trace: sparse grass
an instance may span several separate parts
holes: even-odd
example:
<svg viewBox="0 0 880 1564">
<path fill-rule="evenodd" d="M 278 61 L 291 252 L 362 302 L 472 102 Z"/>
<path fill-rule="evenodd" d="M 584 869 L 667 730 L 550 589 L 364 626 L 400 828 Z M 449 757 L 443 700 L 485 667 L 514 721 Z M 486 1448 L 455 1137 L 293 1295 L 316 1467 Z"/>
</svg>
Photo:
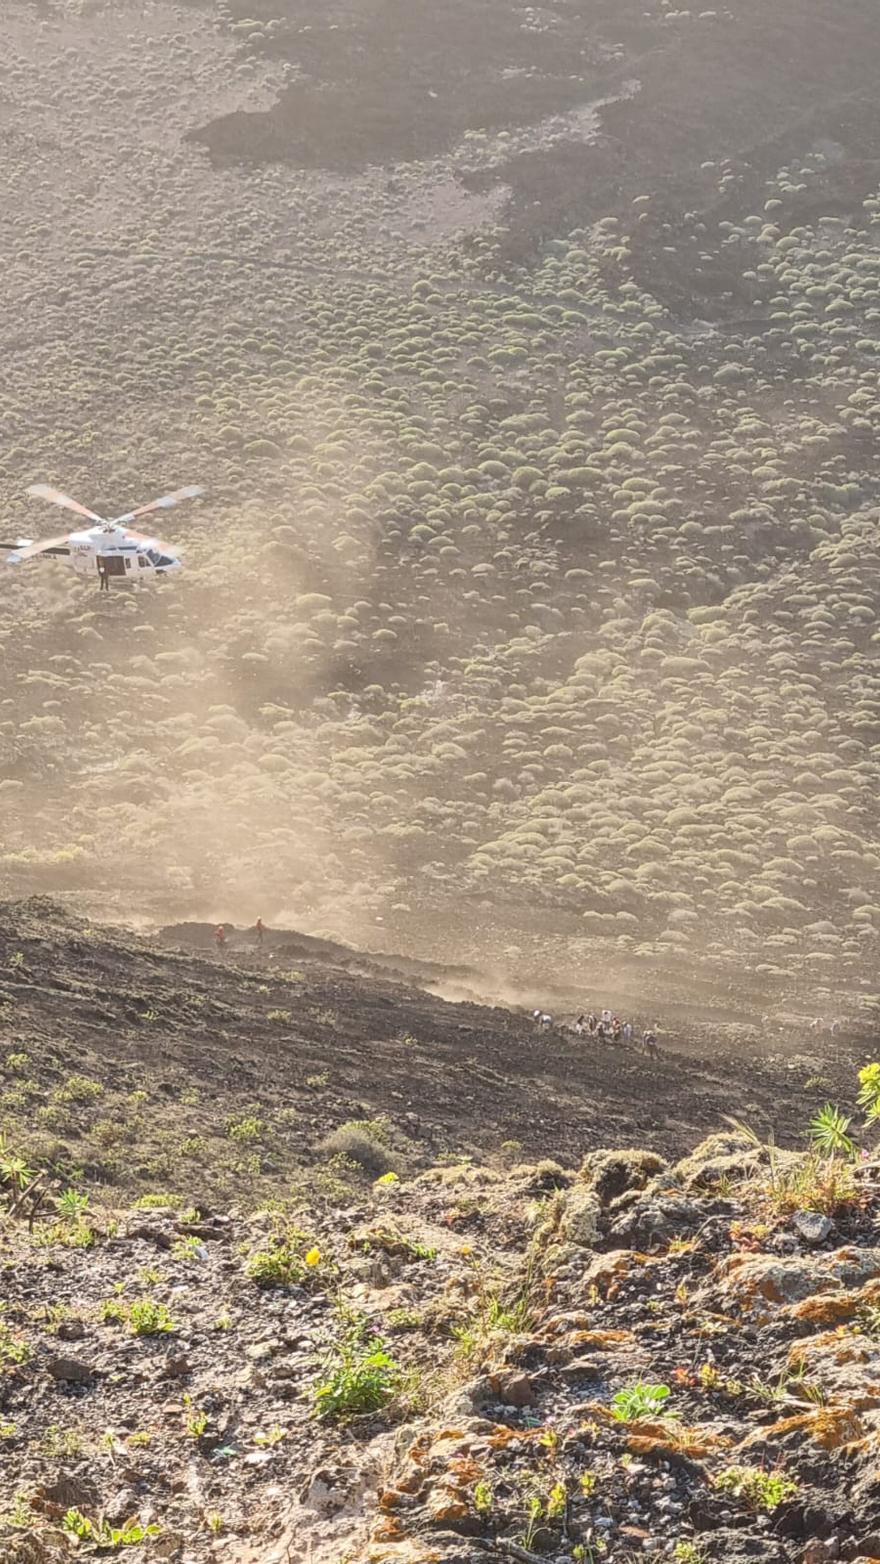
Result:
<svg viewBox="0 0 880 1564">
<path fill-rule="evenodd" d="M 772 1513 L 778 1506 L 798 1491 L 798 1481 L 778 1471 L 769 1472 L 761 1468 L 734 1464 L 715 1475 L 714 1485 L 717 1489 L 742 1502 L 753 1511 Z"/>
</svg>

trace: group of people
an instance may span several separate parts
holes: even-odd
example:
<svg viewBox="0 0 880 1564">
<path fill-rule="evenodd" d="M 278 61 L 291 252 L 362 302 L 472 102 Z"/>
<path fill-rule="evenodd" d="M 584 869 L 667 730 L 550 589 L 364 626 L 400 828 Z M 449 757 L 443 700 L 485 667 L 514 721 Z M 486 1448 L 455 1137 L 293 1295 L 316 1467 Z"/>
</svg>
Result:
<svg viewBox="0 0 880 1564">
<path fill-rule="evenodd" d="M 643 1031 L 638 1038 L 632 1020 L 622 1018 L 608 1008 L 604 1008 L 597 1014 L 592 1011 L 580 1014 L 569 1029 L 579 1038 L 589 1038 L 598 1042 L 631 1045 L 635 1039 L 649 1056 L 655 1057 L 659 1054 L 658 1031 L 657 1023 Z M 537 1008 L 533 1013 L 533 1018 L 542 1030 L 548 1030 L 554 1026 L 553 1016 Z"/>
<path fill-rule="evenodd" d="M 225 925 L 218 923 L 213 932 L 214 943 L 219 953 L 225 950 L 227 942 L 227 930 Z M 262 919 L 258 918 L 254 927 L 254 932 L 258 948 L 262 948 L 266 931 Z"/>
</svg>

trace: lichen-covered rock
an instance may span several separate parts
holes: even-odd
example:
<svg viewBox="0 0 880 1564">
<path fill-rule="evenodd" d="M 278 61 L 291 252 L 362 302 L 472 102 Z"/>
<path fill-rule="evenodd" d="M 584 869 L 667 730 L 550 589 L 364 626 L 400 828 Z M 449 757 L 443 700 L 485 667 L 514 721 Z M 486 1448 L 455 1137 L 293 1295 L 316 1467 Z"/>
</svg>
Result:
<svg viewBox="0 0 880 1564">
<path fill-rule="evenodd" d="M 797 1342 L 790 1351 L 789 1364 L 793 1371 L 804 1374 L 808 1381 L 821 1387 L 829 1401 L 859 1412 L 880 1407 L 880 1346 L 864 1335 L 837 1336 L 835 1332 L 830 1339 L 826 1336 Z"/>
<path fill-rule="evenodd" d="M 612 1150 L 602 1149 L 588 1154 L 584 1159 L 578 1176 L 580 1181 L 586 1184 L 602 1206 L 606 1206 L 626 1190 L 643 1189 L 650 1180 L 668 1167 L 667 1162 L 655 1152 L 639 1149 Z"/>
<path fill-rule="evenodd" d="M 607 1236 L 612 1241 L 628 1247 L 651 1248 L 677 1237 L 692 1233 L 707 1219 L 705 1209 L 700 1203 L 676 1194 L 645 1194 L 641 1195 L 613 1221 Z"/>
<path fill-rule="evenodd" d="M 859 1287 L 880 1275 L 880 1249 L 843 1248 L 831 1253 L 782 1258 L 777 1256 L 737 1254 L 724 1258 L 715 1269 L 710 1285 L 699 1295 L 701 1302 L 717 1304 L 722 1309 L 733 1306 L 764 1313 L 768 1306 L 792 1305 L 818 1294 Z"/>
<path fill-rule="evenodd" d="M 599 1200 L 593 1190 L 577 1185 L 566 1194 L 562 1218 L 559 1231 L 563 1240 L 570 1244 L 580 1247 L 591 1247 L 598 1241 L 601 1235 L 600 1225 L 601 1207 Z"/>
</svg>

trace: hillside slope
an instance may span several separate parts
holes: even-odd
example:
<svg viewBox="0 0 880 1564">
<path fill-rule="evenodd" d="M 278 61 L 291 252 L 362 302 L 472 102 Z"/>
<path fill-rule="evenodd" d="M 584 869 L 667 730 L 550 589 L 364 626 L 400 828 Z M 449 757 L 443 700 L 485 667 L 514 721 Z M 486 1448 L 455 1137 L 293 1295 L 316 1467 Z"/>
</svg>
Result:
<svg viewBox="0 0 880 1564">
<path fill-rule="evenodd" d="M 88 924 L 42 898 L 0 907 L 0 995 L 4 1044 L 3 1120 L 29 1153 L 69 1174 L 79 1167 L 90 1183 L 135 1193 L 185 1184 L 192 1199 L 244 1198 L 240 1179 L 260 1173 L 262 1198 L 313 1162 L 319 1144 L 344 1121 L 387 1119 L 403 1164 L 419 1167 L 446 1153 L 487 1156 L 511 1141 L 523 1156 L 557 1155 L 573 1162 L 600 1140 L 653 1146 L 672 1156 L 727 1113 L 746 1114 L 781 1135 L 796 1134 L 832 1089 L 847 1080 L 864 1044 L 812 1034 L 777 1040 L 774 1054 L 749 1029 L 667 1028 L 660 1060 L 648 1061 L 635 1049 L 590 1046 L 558 1030 L 542 1034 L 526 1013 L 443 1001 L 367 961 L 370 977 L 307 955 L 309 943 L 283 937 L 262 957 L 247 938 L 225 955 L 169 948 L 157 940 Z M 253 1121 L 254 1134 L 234 1128 Z"/>
<path fill-rule="evenodd" d="M 520 1563 L 822 1564 L 875 1558 L 880 1516 L 876 1453 L 880 1427 L 880 1250 L 876 1247 L 880 1169 L 858 1112 L 851 1127 L 866 1153 L 855 1161 L 776 1151 L 730 1128 L 691 1148 L 729 1109 L 800 1144 L 807 1119 L 829 1092 L 852 1104 L 855 1076 L 844 1045 L 823 1079 L 807 1079 L 808 1058 L 763 1059 L 753 1046 L 713 1059 L 668 1043 L 659 1063 L 619 1050 L 593 1056 L 560 1032 L 537 1034 L 526 1016 L 440 1000 L 338 950 L 336 966 L 292 934 L 273 953 L 299 951 L 300 967 L 279 972 L 244 939 L 221 959 L 76 921 L 49 901 L 0 906 L 0 1277 L 0 1557 L 4 1564 L 61 1564 L 94 1551 L 144 1564 L 478 1564 L 488 1556 Z"/>
</svg>

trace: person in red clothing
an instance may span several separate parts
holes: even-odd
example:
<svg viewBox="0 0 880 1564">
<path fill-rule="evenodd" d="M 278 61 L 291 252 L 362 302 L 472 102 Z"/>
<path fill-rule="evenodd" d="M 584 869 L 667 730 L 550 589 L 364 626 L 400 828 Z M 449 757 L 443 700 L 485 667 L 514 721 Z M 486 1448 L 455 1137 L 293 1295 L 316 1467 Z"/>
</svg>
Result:
<svg viewBox="0 0 880 1564">
<path fill-rule="evenodd" d="M 217 949 L 221 951 L 225 948 L 226 942 L 226 931 L 224 925 L 217 925 L 214 931 L 214 937 Z"/>
</svg>

